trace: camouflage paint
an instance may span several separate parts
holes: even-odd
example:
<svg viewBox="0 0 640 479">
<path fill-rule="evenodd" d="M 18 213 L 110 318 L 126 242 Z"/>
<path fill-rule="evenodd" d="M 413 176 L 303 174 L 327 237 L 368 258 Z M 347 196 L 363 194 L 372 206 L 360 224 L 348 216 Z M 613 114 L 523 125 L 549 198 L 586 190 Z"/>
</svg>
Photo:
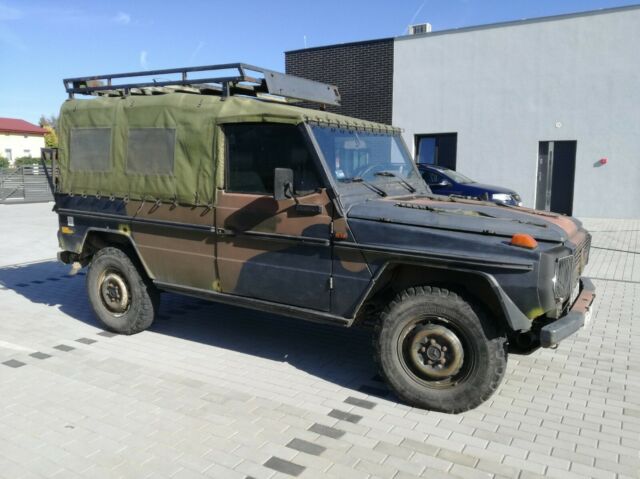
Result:
<svg viewBox="0 0 640 479">
<path fill-rule="evenodd" d="M 217 198 L 215 223 L 218 232 L 217 257 L 221 292 L 230 293 L 327 311 L 330 306 L 329 280 L 331 273 L 330 228 L 332 217 L 332 205 L 325 190 L 298 198 L 300 204 L 321 206 L 321 213 L 316 216 L 297 212 L 294 200 L 277 201 L 269 196 L 219 192 Z"/>
<path fill-rule="evenodd" d="M 131 226 L 131 235 L 141 255 L 155 279 L 165 282 L 185 285 L 203 289 L 212 289 L 215 279 L 215 235 L 212 230 L 214 219 L 214 213 L 212 208 L 137 201 L 128 202 L 126 209 L 127 216 L 149 223 L 133 222 Z M 200 229 L 193 229 L 156 224 L 153 222 L 169 222 L 203 227 Z"/>
</svg>

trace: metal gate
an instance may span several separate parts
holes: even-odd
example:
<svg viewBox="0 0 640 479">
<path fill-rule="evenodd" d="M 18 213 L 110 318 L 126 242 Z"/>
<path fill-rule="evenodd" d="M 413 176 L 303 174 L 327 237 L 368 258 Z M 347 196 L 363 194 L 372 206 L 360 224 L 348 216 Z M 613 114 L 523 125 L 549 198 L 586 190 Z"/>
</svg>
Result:
<svg viewBox="0 0 640 479">
<path fill-rule="evenodd" d="M 52 168 L 38 165 L 31 165 L 12 169 L 0 170 L 0 203 L 4 204 L 19 203 L 46 202 L 53 201 L 53 194 L 47 176 L 52 174 Z"/>
</svg>

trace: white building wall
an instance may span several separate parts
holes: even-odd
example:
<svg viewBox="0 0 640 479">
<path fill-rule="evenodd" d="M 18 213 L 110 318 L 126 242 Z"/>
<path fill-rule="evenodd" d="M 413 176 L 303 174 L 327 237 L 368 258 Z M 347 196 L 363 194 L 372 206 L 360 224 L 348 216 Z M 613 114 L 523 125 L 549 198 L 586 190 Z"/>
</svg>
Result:
<svg viewBox="0 0 640 479">
<path fill-rule="evenodd" d="M 6 150 L 11 150 L 13 161 L 17 158 L 27 156 L 40 157 L 40 149 L 45 147 L 44 136 L 26 135 L 0 132 L 0 156 L 6 158 L 8 157 Z"/>
<path fill-rule="evenodd" d="M 414 135 L 453 132 L 458 134 L 457 170 L 479 181 L 511 187 L 520 193 L 526 206 L 535 206 L 538 141 L 577 140 L 576 168 L 573 210 L 575 216 L 640 218 L 640 27 L 640 8 L 610 12 L 517 24 L 476 28 L 396 39 L 394 49 L 394 71 L 393 124 L 405 129 L 404 137 L 410 147 L 414 146 Z M 608 158 L 608 165 L 597 167 L 595 162 L 604 157 Z"/>
</svg>

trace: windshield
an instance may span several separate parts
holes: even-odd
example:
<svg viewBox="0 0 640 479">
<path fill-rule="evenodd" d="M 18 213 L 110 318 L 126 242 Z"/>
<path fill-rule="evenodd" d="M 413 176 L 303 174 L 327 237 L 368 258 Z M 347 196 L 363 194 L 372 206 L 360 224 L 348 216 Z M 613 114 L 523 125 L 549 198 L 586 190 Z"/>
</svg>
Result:
<svg viewBox="0 0 640 479">
<path fill-rule="evenodd" d="M 312 126 L 311 128 L 318 143 L 331 173 L 338 185 L 356 182 L 362 182 L 372 184 L 385 188 L 387 184 L 397 187 L 410 182 L 410 188 L 415 190 L 416 185 L 424 188 L 422 180 L 416 170 L 412 159 L 407 152 L 399 136 L 390 134 L 358 131 L 326 126 Z"/>
<path fill-rule="evenodd" d="M 454 181 L 457 183 L 463 184 L 474 183 L 474 180 L 473 180 L 458 172 L 453 170 L 446 169 L 442 169 L 441 172 L 448 176 Z"/>
</svg>

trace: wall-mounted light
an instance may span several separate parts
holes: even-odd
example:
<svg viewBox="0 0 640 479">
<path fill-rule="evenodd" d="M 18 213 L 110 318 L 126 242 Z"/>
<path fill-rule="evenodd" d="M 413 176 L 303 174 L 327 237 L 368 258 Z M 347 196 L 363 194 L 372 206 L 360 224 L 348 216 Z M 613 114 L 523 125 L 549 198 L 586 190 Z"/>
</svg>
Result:
<svg viewBox="0 0 640 479">
<path fill-rule="evenodd" d="M 597 168 L 605 166 L 608 162 L 608 158 L 604 157 L 594 162 L 593 166 Z"/>
</svg>

